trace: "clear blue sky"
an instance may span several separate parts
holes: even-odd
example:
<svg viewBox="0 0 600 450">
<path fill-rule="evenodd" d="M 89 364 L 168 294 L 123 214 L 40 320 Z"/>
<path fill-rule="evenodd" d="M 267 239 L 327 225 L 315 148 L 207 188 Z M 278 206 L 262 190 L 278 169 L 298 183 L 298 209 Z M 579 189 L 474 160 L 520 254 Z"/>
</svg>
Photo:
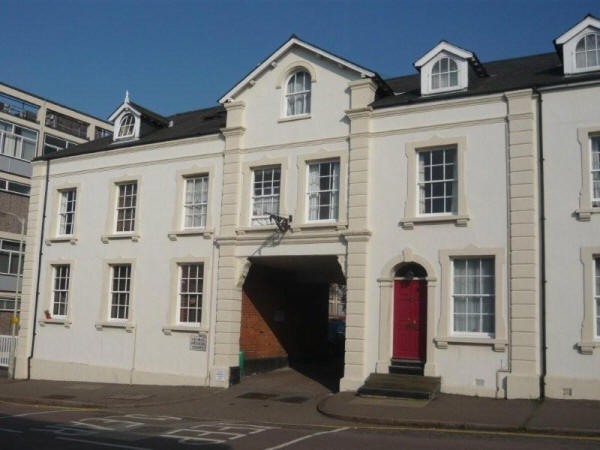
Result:
<svg viewBox="0 0 600 450">
<path fill-rule="evenodd" d="M 125 89 L 129 89 L 133 100 L 164 115 L 214 105 L 219 97 L 292 34 L 374 70 L 386 77 L 415 73 L 411 64 L 443 38 L 475 52 L 482 61 L 553 51 L 552 40 L 588 13 L 600 16 L 600 0 L 514 0 L 390 1 L 372 0 L 350 1 L 282 1 L 84 0 L 3 0 L 1 9 L 2 45 L 0 81 L 104 118 L 122 101 Z"/>
</svg>

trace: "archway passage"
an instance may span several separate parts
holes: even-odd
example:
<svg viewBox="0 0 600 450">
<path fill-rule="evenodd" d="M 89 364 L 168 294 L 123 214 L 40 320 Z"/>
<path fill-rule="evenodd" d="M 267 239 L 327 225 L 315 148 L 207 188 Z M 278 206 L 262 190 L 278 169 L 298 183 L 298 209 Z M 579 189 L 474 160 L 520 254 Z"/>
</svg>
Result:
<svg viewBox="0 0 600 450">
<path fill-rule="evenodd" d="M 245 375 L 271 370 L 288 365 L 333 390 L 338 390 L 339 380 L 343 374 L 343 362 L 345 331 L 345 312 L 340 287 L 346 283 L 336 256 L 322 256 L 289 256 L 255 257 L 250 259 L 252 264 L 244 283 L 242 293 L 242 310 L 240 340 L 240 349 L 244 355 Z"/>
<path fill-rule="evenodd" d="M 395 270 L 394 291 L 393 328 L 393 355 L 390 370 L 395 373 L 422 374 L 426 358 L 427 312 L 427 271 L 417 263 L 404 263 Z"/>
</svg>

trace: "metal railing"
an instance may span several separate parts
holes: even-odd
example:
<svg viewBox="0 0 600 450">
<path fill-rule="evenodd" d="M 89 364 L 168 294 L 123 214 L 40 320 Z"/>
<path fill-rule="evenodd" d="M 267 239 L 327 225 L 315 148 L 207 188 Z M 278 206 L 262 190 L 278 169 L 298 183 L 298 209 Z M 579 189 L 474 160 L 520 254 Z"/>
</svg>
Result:
<svg viewBox="0 0 600 450">
<path fill-rule="evenodd" d="M 46 114 L 45 125 L 48 127 L 73 135 L 82 138 L 87 138 L 87 132 L 89 124 L 79 120 L 61 114 L 54 111 L 48 110 Z"/>
<path fill-rule="evenodd" d="M 35 157 L 37 141 L 30 139 L 5 131 L 0 131 L 0 154 L 27 160 L 29 161 Z"/>
<path fill-rule="evenodd" d="M 8 367 L 11 355 L 13 354 L 16 348 L 17 336 L 0 335 L 0 367 Z"/>
<path fill-rule="evenodd" d="M 39 107 L 4 94 L 0 93 L 0 112 L 8 114 L 33 122 L 37 122 L 38 111 Z"/>
</svg>

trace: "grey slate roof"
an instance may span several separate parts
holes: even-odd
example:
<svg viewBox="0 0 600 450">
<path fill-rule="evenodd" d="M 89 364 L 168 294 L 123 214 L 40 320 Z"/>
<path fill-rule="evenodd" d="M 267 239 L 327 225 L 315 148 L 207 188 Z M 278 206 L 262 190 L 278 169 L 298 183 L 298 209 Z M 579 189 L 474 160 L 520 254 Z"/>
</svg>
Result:
<svg viewBox="0 0 600 450">
<path fill-rule="evenodd" d="M 561 61 L 557 53 L 546 53 L 530 56 L 487 62 L 483 62 L 489 77 L 479 77 L 470 71 L 468 89 L 460 91 L 421 96 L 420 91 L 420 74 L 398 77 L 385 80 L 396 94 L 392 96 L 383 96 L 372 104 L 374 109 L 464 97 L 490 94 L 529 88 L 538 88 L 563 84 L 568 84 L 592 80 L 600 80 L 600 71 L 577 75 L 564 75 Z"/>
<path fill-rule="evenodd" d="M 110 150 L 147 144 L 181 139 L 218 133 L 221 128 L 225 127 L 225 120 L 226 116 L 224 107 L 219 106 L 177 114 L 164 118 L 167 123 L 164 127 L 155 129 L 136 140 L 123 142 L 113 142 L 112 136 L 106 137 L 72 147 L 48 155 L 40 156 L 35 160 L 49 160 L 64 157 Z M 168 121 L 173 121 L 173 126 L 168 128 Z M 135 104 L 135 108 L 140 106 Z"/>
<path fill-rule="evenodd" d="M 386 89 L 379 88 L 378 99 L 371 105 L 375 109 L 490 94 L 529 88 L 537 88 L 595 80 L 600 80 L 600 71 L 577 75 L 564 75 L 561 61 L 557 53 L 540 54 L 483 63 L 489 76 L 479 77 L 475 72 L 470 71 L 468 89 L 448 93 L 420 96 L 420 73 L 378 81 L 385 85 Z M 112 137 L 106 137 L 54 153 L 36 158 L 38 160 L 45 160 L 97 152 L 218 133 L 220 129 L 226 126 L 226 112 L 223 105 L 187 112 L 165 117 L 136 104 L 132 104 L 144 116 L 151 119 L 156 125 L 135 141 L 113 143 Z M 172 119 L 173 127 L 167 127 Z M 387 87 L 393 89 L 393 95 Z"/>
</svg>

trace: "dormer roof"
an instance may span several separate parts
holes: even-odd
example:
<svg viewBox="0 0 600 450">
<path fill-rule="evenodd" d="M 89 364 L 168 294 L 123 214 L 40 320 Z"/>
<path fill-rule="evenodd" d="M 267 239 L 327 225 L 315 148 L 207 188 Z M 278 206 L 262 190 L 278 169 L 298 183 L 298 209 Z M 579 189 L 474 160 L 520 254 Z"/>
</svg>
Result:
<svg viewBox="0 0 600 450">
<path fill-rule="evenodd" d="M 153 122 L 160 126 L 168 126 L 168 119 L 165 117 L 129 100 L 128 95 L 127 95 L 123 103 L 110 115 L 108 121 L 113 122 L 125 109 L 130 110 L 148 121 Z"/>
<path fill-rule="evenodd" d="M 445 52 L 452 54 L 467 61 L 472 68 L 477 74 L 478 76 L 483 77 L 487 76 L 487 72 L 475 53 L 455 45 L 445 40 L 441 40 L 437 45 L 416 61 L 413 64 L 416 69 L 420 71 L 423 66 L 425 65 L 440 53 Z"/>
<path fill-rule="evenodd" d="M 221 104 L 231 100 L 248 84 L 257 77 L 281 56 L 294 46 L 302 48 L 320 56 L 320 57 L 328 59 L 350 70 L 354 71 L 364 78 L 374 78 L 382 82 L 377 73 L 324 50 L 297 37 L 296 35 L 292 35 L 288 40 L 272 53 L 224 95 L 218 100 Z"/>
<path fill-rule="evenodd" d="M 563 45 L 582 31 L 589 27 L 597 28 L 600 32 L 600 19 L 596 17 L 591 14 L 587 14 L 583 19 L 574 26 L 560 36 L 555 39 L 554 43 L 557 48 Z"/>
</svg>

